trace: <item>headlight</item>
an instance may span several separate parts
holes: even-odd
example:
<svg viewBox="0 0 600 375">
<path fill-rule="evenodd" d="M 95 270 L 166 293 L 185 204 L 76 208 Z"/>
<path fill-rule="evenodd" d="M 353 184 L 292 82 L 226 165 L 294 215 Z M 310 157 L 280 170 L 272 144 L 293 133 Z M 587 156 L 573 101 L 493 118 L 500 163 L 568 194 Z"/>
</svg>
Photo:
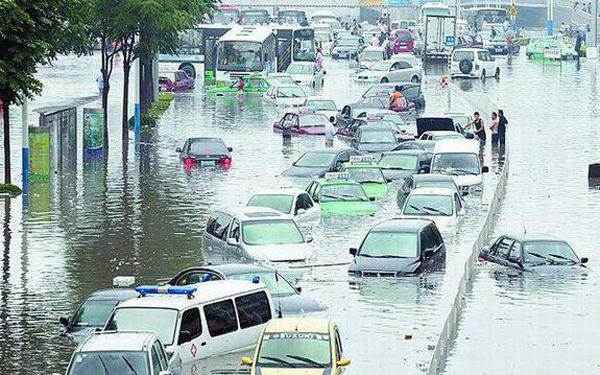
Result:
<svg viewBox="0 0 600 375">
<path fill-rule="evenodd" d="M 479 183 L 477 184 L 471 185 L 468 187 L 468 191 L 482 191 L 483 187 L 483 183 Z"/>
</svg>

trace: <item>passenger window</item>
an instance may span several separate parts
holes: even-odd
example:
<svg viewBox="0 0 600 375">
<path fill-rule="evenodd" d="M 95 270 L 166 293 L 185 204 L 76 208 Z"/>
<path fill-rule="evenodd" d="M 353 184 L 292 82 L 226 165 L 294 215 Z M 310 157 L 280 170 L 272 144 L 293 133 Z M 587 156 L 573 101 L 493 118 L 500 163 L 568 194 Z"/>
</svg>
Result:
<svg viewBox="0 0 600 375">
<path fill-rule="evenodd" d="M 166 370 L 168 367 L 168 359 L 167 359 L 164 351 L 159 341 L 155 341 L 153 345 L 154 351 L 155 349 L 158 356 L 159 361 L 163 370 Z"/>
<path fill-rule="evenodd" d="M 229 234 L 229 238 L 231 238 L 235 239 L 239 241 L 240 237 L 240 225 L 238 220 L 234 220 Z"/>
<path fill-rule="evenodd" d="M 153 375 L 159 375 L 159 374 L 162 370 L 160 360 L 157 352 L 155 347 L 152 347 L 151 352 L 152 372 Z"/>
<path fill-rule="evenodd" d="M 436 226 L 430 226 L 429 228 L 431 232 L 433 240 L 433 245 L 436 250 L 437 251 L 441 245 L 443 245 L 444 242 L 440 232 L 439 231 Z"/>
<path fill-rule="evenodd" d="M 412 67 L 409 63 L 405 62 L 397 62 L 395 65 L 397 70 L 404 69 L 408 69 Z"/>
<path fill-rule="evenodd" d="M 431 234 L 427 227 L 421 231 L 420 240 L 421 238 L 421 250 L 423 251 L 434 248 L 433 241 L 433 240 L 430 235 Z"/>
<path fill-rule="evenodd" d="M 484 52 L 478 52 L 478 57 L 480 61 L 487 61 L 487 57 Z"/>
<path fill-rule="evenodd" d="M 224 239 L 228 228 L 231 221 L 231 216 L 227 214 L 221 212 L 217 212 L 213 214 L 212 222 L 209 218 L 209 224 L 208 222 L 206 231 L 215 237 L 220 239 Z"/>
<path fill-rule="evenodd" d="M 300 194 L 297 199 L 296 202 L 295 213 L 297 213 L 299 209 L 303 209 L 307 210 L 313 207 L 311 200 L 307 194 Z"/>
<path fill-rule="evenodd" d="M 239 297 L 235 299 L 235 302 L 239 317 L 240 327 L 242 329 L 262 324 L 267 322 L 272 318 L 269 301 L 265 292 L 259 292 L 248 295 Z"/>
<path fill-rule="evenodd" d="M 336 352 L 336 360 L 340 360 L 342 356 L 343 352 L 342 344 L 341 341 L 339 333 L 337 328 L 335 328 L 335 340 L 337 349 Z"/>
<path fill-rule="evenodd" d="M 499 243 L 497 249 L 497 256 L 501 258 L 508 259 L 510 250 L 512 245 L 514 241 L 512 239 L 508 238 L 503 238 Z"/>
<path fill-rule="evenodd" d="M 198 308 L 193 308 L 183 312 L 181 321 L 180 332 L 184 331 L 188 331 L 190 335 L 190 339 L 194 339 L 201 335 L 202 331 L 201 326 L 200 314 Z M 184 343 L 183 339 L 180 335 L 178 342 L 178 344 Z"/>
<path fill-rule="evenodd" d="M 462 205 L 460 199 L 457 194 L 454 194 L 455 205 L 456 213 L 457 213 L 462 209 Z"/>
<path fill-rule="evenodd" d="M 238 329 L 236 316 L 234 306 L 232 300 L 227 300 L 215 303 L 204 306 L 204 313 L 211 338 L 231 332 L 235 331 Z"/>
<path fill-rule="evenodd" d="M 345 106 L 342 111 L 342 115 L 350 117 L 351 113 L 350 113 L 351 111 L 349 106 Z"/>
<path fill-rule="evenodd" d="M 222 279 L 217 274 L 206 272 L 193 271 L 188 273 L 183 276 L 177 281 L 177 285 L 187 285 L 199 283 L 203 281 L 203 278 L 205 274 L 209 274 L 211 276 L 211 280 L 218 280 Z"/>
<path fill-rule="evenodd" d="M 408 194 L 410 192 L 412 184 L 412 177 L 411 179 L 410 177 L 405 180 L 403 185 L 402 187 L 402 191 L 406 194 Z"/>
</svg>

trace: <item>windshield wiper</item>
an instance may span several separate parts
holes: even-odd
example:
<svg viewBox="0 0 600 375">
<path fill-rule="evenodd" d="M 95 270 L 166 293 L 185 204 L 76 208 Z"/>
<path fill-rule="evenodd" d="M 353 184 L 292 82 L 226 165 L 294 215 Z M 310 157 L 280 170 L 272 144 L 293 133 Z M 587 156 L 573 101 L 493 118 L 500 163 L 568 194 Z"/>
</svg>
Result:
<svg viewBox="0 0 600 375">
<path fill-rule="evenodd" d="M 451 215 L 443 211 L 430 207 L 424 206 L 423 209 L 426 210 L 433 212 L 439 213 L 446 216 L 450 216 Z"/>
<path fill-rule="evenodd" d="M 293 367 L 293 365 L 289 362 L 280 358 L 276 357 L 266 356 L 263 356 L 259 357 L 259 360 L 262 359 L 270 360 L 276 362 L 284 364 L 288 366 Z"/>
<path fill-rule="evenodd" d="M 381 184 L 379 183 L 384 183 L 384 181 L 378 180 L 364 180 L 360 182 L 363 183 L 376 183 Z"/>
<path fill-rule="evenodd" d="M 318 367 L 325 367 L 325 365 L 319 362 L 313 360 L 309 358 L 303 356 L 293 355 L 286 355 L 287 357 L 302 361 L 303 362 L 312 364 Z"/>
<path fill-rule="evenodd" d="M 409 205 L 409 207 L 419 212 L 420 213 L 424 214 L 428 214 L 428 212 L 427 212 L 422 209 L 418 207 L 413 205 Z"/>
<path fill-rule="evenodd" d="M 548 254 L 553 257 L 554 257 L 568 261 L 575 263 L 577 263 L 577 261 L 563 256 L 562 255 L 554 254 Z"/>
<path fill-rule="evenodd" d="M 138 375 L 137 373 L 131 364 L 125 357 L 125 356 L 122 355 L 120 356 L 129 368 L 134 375 Z"/>
<path fill-rule="evenodd" d="M 108 369 L 101 356 L 99 354 L 98 358 L 103 368 L 104 374 L 108 375 Z"/>
<path fill-rule="evenodd" d="M 460 172 L 470 175 L 478 175 L 478 173 L 468 170 L 464 169 L 454 169 L 455 172 Z"/>
<path fill-rule="evenodd" d="M 527 252 L 527 254 L 532 255 L 536 257 L 540 258 L 552 263 L 556 263 L 553 260 L 540 254 L 532 252 Z"/>
</svg>

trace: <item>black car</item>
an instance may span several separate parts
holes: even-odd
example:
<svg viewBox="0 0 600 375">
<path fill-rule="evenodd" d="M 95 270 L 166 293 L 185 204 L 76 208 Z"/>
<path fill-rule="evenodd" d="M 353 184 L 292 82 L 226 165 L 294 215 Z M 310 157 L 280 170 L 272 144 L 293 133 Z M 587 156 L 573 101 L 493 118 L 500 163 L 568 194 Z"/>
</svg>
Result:
<svg viewBox="0 0 600 375">
<path fill-rule="evenodd" d="M 356 149 L 362 153 L 373 153 L 380 154 L 394 149 L 398 144 L 395 132 L 390 127 L 374 126 L 365 125 L 358 128 L 357 134 L 351 143 L 351 147 Z"/>
<path fill-rule="evenodd" d="M 354 258 L 348 269 L 349 274 L 357 276 L 394 277 L 425 272 L 440 268 L 444 263 L 446 250 L 442 237 L 433 221 L 421 219 L 396 218 L 381 222 L 370 229 L 358 249 L 351 248 L 350 253 Z"/>
<path fill-rule="evenodd" d="M 389 104 L 389 98 L 392 93 L 395 92 L 395 87 L 400 86 L 401 91 L 409 102 L 411 102 L 415 104 L 416 109 L 420 110 L 425 108 L 426 104 L 425 98 L 422 91 L 420 83 L 410 83 L 387 83 L 375 85 L 366 90 L 362 97 L 364 99 L 371 97 L 378 97 L 386 99 Z"/>
<path fill-rule="evenodd" d="M 203 282 L 217 280 L 246 280 L 253 281 L 256 277 L 267 286 L 277 311 L 281 313 L 281 316 L 294 315 L 322 311 L 326 310 L 326 306 L 310 298 L 301 295 L 301 287 L 295 287 L 278 272 L 268 268 L 251 264 L 237 264 L 232 263 L 228 264 L 214 265 L 192 267 L 183 270 L 167 282 L 168 285 L 188 285 Z"/>
<path fill-rule="evenodd" d="M 177 148 L 176 151 L 180 153 L 180 157 L 186 165 L 193 164 L 204 166 L 215 166 L 219 165 L 225 167 L 231 166 L 231 152 L 234 150 L 230 147 L 227 147 L 222 139 L 209 137 L 201 137 L 199 138 L 189 138 L 184 144 L 182 148 Z"/>
<path fill-rule="evenodd" d="M 519 236 L 507 235 L 502 235 L 490 246 L 486 246 L 481 249 L 479 259 L 521 270 L 535 272 L 541 272 L 546 271 L 550 268 L 563 267 L 568 267 L 585 268 L 588 258 L 579 258 L 572 248 L 566 241 L 548 236 L 528 235 Z"/>
<path fill-rule="evenodd" d="M 431 152 L 420 150 L 401 150 L 399 151 L 391 151 L 383 154 L 378 163 L 378 165 L 382 171 L 386 180 L 390 181 L 395 180 L 402 180 L 414 174 L 423 173 L 429 173 L 431 164 L 432 154 Z"/>
<path fill-rule="evenodd" d="M 349 162 L 351 156 L 360 154 L 357 150 L 350 148 L 344 149 L 327 149 L 305 152 L 300 158 L 293 162 L 291 167 L 285 170 L 282 174 L 283 176 L 290 177 L 315 178 L 324 176 L 326 172 L 337 172 L 345 162 Z"/>
<path fill-rule="evenodd" d="M 405 200 L 413 189 L 424 187 L 428 187 L 437 188 L 437 187 L 455 189 L 460 195 L 466 195 L 468 192 L 461 191 L 451 176 L 447 175 L 425 173 L 427 174 L 414 174 L 406 177 L 404 181 L 398 190 L 397 195 L 397 203 L 400 208 L 404 207 Z"/>
<path fill-rule="evenodd" d="M 80 304 L 71 317 L 67 316 L 60 317 L 59 321 L 64 327 L 64 335 L 79 343 L 80 342 L 98 329 L 102 329 L 110 316 L 115 306 L 122 302 L 140 296 L 135 290 L 130 288 L 112 288 L 95 291 L 91 294 Z"/>
</svg>

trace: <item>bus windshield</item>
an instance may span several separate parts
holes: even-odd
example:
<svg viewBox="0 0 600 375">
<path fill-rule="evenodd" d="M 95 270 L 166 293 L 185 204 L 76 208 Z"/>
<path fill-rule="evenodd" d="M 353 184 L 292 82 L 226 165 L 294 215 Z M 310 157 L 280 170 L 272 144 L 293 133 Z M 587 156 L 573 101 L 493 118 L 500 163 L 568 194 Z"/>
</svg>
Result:
<svg viewBox="0 0 600 375">
<path fill-rule="evenodd" d="M 220 71 L 240 71 L 244 72 L 255 71 L 261 71 L 264 67 L 264 62 L 261 55 L 261 43 L 255 42 L 245 42 L 227 41 L 219 44 L 218 51 L 217 69 Z"/>
<path fill-rule="evenodd" d="M 293 60 L 296 61 L 315 62 L 315 54 L 314 31 L 310 29 L 302 29 L 300 30 L 295 30 L 293 34 L 294 35 L 293 44 Z"/>
<path fill-rule="evenodd" d="M 234 9 L 221 9 L 214 12 L 213 17 L 213 23 L 225 24 L 236 23 L 239 21 L 239 14 L 238 10 Z"/>
</svg>

